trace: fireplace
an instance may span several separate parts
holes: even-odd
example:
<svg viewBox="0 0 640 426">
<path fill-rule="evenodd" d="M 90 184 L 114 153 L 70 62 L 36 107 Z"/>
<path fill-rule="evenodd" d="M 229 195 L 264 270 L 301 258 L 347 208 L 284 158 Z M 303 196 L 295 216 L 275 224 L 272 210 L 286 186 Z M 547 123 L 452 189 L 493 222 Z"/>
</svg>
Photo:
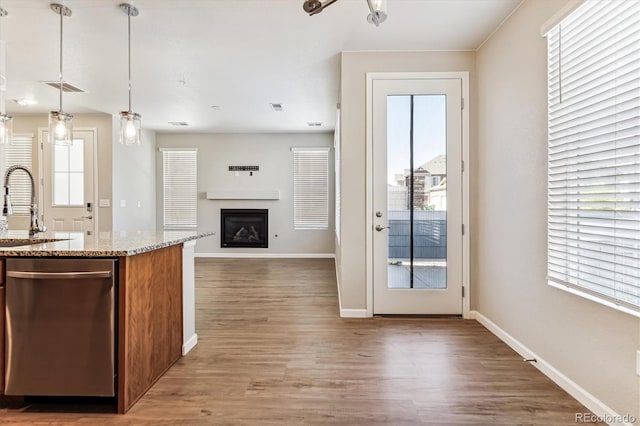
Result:
<svg viewBox="0 0 640 426">
<path fill-rule="evenodd" d="M 235 247 L 268 248 L 268 209 L 221 209 L 221 247 L 226 248 Z"/>
</svg>

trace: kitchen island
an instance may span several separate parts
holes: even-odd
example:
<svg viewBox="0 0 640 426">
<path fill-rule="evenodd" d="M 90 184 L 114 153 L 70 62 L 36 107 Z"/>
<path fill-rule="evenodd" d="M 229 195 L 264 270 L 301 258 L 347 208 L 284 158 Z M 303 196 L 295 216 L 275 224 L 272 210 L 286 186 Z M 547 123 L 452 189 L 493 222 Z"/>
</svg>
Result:
<svg viewBox="0 0 640 426">
<path fill-rule="evenodd" d="M 5 344 L 10 342 L 10 327 L 5 322 L 5 313 L 9 318 L 10 306 L 5 306 L 5 289 L 18 288 L 7 285 L 8 275 L 20 277 L 19 273 L 6 271 L 7 265 L 16 263 L 15 259 L 28 259 L 33 268 L 40 264 L 55 265 L 65 259 L 77 259 L 81 265 L 83 259 L 107 259 L 113 262 L 114 307 L 113 312 L 113 354 L 106 354 L 114 359 L 113 396 L 119 413 L 126 413 L 145 392 L 185 353 L 195 344 L 193 277 L 193 246 L 196 239 L 212 235 L 213 231 L 201 233 L 178 231 L 152 232 L 119 232 L 88 235 L 82 233 L 48 232 L 31 239 L 27 232 L 10 231 L 0 236 L 0 329 L 5 330 L 6 342 L 3 337 L 0 342 L 0 392 L 5 389 L 5 366 L 10 368 L 10 358 L 4 359 Z M 7 347 L 7 356 L 11 353 Z"/>
</svg>

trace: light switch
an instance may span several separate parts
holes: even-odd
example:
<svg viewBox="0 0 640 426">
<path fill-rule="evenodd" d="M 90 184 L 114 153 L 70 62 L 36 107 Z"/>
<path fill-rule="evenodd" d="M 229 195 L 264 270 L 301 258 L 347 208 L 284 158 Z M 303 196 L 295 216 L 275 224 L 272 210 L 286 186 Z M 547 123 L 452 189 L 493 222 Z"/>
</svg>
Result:
<svg viewBox="0 0 640 426">
<path fill-rule="evenodd" d="M 120 207 L 123 208 L 127 206 L 126 200 L 120 200 Z"/>
<path fill-rule="evenodd" d="M 140 201 L 137 202 L 137 207 L 140 208 L 141 208 L 142 204 L 142 202 Z"/>
<path fill-rule="evenodd" d="M 110 207 L 110 200 L 108 199 L 100 199 L 99 202 L 99 207 Z"/>
</svg>

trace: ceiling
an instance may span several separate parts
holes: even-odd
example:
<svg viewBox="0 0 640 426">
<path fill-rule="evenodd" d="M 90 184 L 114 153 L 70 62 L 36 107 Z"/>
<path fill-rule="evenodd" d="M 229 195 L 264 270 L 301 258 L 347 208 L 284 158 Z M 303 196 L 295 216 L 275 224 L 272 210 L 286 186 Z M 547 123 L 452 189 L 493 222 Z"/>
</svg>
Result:
<svg viewBox="0 0 640 426">
<path fill-rule="evenodd" d="M 333 130 L 339 90 L 340 51 L 401 50 L 476 50 L 522 0 L 388 0 L 388 20 L 378 27 L 367 23 L 368 8 L 366 0 L 339 0 L 318 15 L 308 16 L 303 10 L 301 0 L 138 0 L 132 3 L 140 10 L 139 16 L 132 18 L 132 110 L 141 114 L 143 127 L 157 131 L 206 132 L 319 132 Z M 74 13 L 64 20 L 64 79 L 87 93 L 64 93 L 64 111 L 74 113 L 101 112 L 114 114 L 127 109 L 127 16 L 118 8 L 120 0 L 62 0 Z M 9 14 L 0 19 L 0 38 L 6 41 L 6 108 L 11 115 L 58 110 L 58 91 L 41 82 L 59 79 L 59 16 L 50 10 L 48 0 L 0 0 L 0 4 Z M 30 107 L 20 106 L 11 100 L 25 97 L 36 99 L 39 104 Z M 187 122 L 190 126 L 177 129 L 168 122 Z M 281 103 L 284 111 L 274 112 L 269 103 Z M 321 127 L 309 127 L 307 122 L 323 122 Z"/>
</svg>

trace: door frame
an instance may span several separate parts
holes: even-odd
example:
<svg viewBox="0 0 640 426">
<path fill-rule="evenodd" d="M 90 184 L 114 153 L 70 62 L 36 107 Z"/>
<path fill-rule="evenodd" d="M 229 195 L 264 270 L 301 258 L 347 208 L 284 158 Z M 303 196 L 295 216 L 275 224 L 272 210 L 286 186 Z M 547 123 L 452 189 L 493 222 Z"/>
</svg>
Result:
<svg viewBox="0 0 640 426">
<path fill-rule="evenodd" d="M 461 113 L 462 125 L 462 210 L 463 233 L 462 238 L 462 283 L 464 294 L 462 298 L 463 312 L 463 318 L 470 319 L 470 298 L 471 294 L 470 283 L 470 225 L 469 202 L 470 177 L 469 138 L 470 133 L 469 118 L 469 72 L 366 72 L 366 147 L 365 196 L 366 262 L 366 317 L 373 317 L 373 176 L 373 80 L 394 80 L 449 79 L 461 79 L 462 91 L 462 109 Z"/>
<path fill-rule="evenodd" d="M 93 201 L 93 209 L 92 213 L 94 222 L 94 233 L 99 233 L 99 225 L 98 190 L 98 129 L 95 127 L 74 127 L 74 131 L 83 132 L 89 132 L 93 134 Z M 43 133 L 48 132 L 48 128 L 38 128 L 38 167 L 40 179 L 38 187 L 39 187 L 38 202 L 40 219 L 44 224 L 43 216 L 45 212 L 44 199 L 44 185 L 45 179 L 52 179 L 52 176 L 44 176 L 44 144 L 46 140 Z"/>
</svg>

